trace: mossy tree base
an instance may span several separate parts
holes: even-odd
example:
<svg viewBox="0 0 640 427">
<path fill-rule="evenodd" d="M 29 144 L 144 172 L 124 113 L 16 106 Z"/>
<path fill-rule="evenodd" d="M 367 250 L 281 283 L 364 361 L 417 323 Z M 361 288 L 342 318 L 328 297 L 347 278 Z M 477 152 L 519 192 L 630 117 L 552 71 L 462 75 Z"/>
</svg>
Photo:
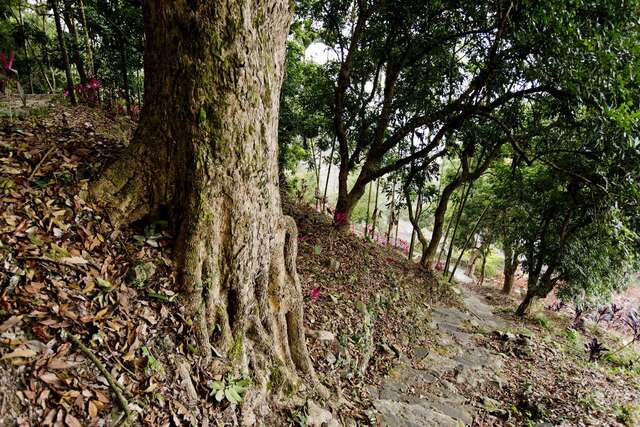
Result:
<svg viewBox="0 0 640 427">
<path fill-rule="evenodd" d="M 269 0 L 265 2 L 212 2 L 203 0 L 177 5 L 156 1 L 144 2 L 146 45 L 145 54 L 145 105 L 139 127 L 124 156 L 106 169 L 102 177 L 91 188 L 92 196 L 107 209 L 113 222 L 122 225 L 165 211 L 169 213 L 177 236 L 176 247 L 179 281 L 186 306 L 193 322 L 193 333 L 206 366 L 253 378 L 253 388 L 247 393 L 242 406 L 245 422 L 250 424 L 254 410 L 270 395 L 289 393 L 297 389 L 303 375 L 322 391 L 316 379 L 306 346 L 303 323 L 302 293 L 296 270 L 297 232 L 294 220 L 282 214 L 278 185 L 277 156 L 277 129 L 278 107 L 287 32 L 290 16 L 289 1 Z M 225 366 L 214 355 L 213 348 L 224 355 Z"/>
</svg>

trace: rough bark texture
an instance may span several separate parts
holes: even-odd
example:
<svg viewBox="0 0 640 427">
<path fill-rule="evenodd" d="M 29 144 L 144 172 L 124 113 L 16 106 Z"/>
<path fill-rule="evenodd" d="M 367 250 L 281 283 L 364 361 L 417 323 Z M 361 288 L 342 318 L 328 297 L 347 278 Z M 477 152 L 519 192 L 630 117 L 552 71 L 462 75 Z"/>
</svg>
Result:
<svg viewBox="0 0 640 427">
<path fill-rule="evenodd" d="M 458 187 L 464 183 L 461 179 L 455 179 L 446 186 L 443 190 L 434 214 L 434 221 L 432 235 L 428 245 L 426 245 L 422 255 L 422 265 L 429 267 L 432 265 L 441 239 L 445 218 L 448 203 L 451 196 Z"/>
<path fill-rule="evenodd" d="M 110 219 L 117 224 L 129 223 L 167 210 L 176 227 L 179 277 L 204 361 L 212 361 L 212 345 L 230 359 L 225 367 L 237 373 L 251 373 L 255 385 L 242 404 L 249 423 L 255 404 L 262 401 L 268 389 L 292 391 L 299 385 L 301 372 L 316 382 L 304 338 L 301 288 L 296 271 L 297 231 L 294 221 L 282 213 L 278 185 L 277 156 L 277 122 L 286 38 L 290 15 L 289 4 L 286 0 L 248 1 L 200 1 L 167 3 L 157 0 L 144 2 L 145 35 L 145 98 L 143 114 L 134 138 L 123 158 L 109 167 L 92 189 L 93 196 L 110 209 Z"/>
<path fill-rule="evenodd" d="M 540 276 L 535 273 L 528 278 L 528 283 L 527 292 L 523 300 L 516 310 L 516 315 L 521 317 L 530 313 L 532 305 L 538 298 L 545 298 L 553 289 L 557 281 L 557 278 L 552 278 L 553 274 L 555 270 L 555 266 L 548 266 L 544 273 Z"/>
</svg>

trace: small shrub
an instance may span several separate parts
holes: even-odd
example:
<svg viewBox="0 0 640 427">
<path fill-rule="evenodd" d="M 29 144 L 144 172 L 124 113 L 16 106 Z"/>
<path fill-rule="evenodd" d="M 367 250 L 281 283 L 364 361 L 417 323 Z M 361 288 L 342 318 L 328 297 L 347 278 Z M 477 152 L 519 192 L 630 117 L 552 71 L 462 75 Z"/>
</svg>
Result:
<svg viewBox="0 0 640 427">
<path fill-rule="evenodd" d="M 599 360 L 602 356 L 608 349 L 600 342 L 595 337 L 585 345 L 585 347 L 589 356 L 589 361 L 593 362 Z"/>
<path fill-rule="evenodd" d="M 632 427 L 640 424 L 640 408 L 638 405 L 630 403 L 624 403 L 617 406 L 615 414 L 616 416 L 616 420 L 626 426 Z"/>
<path fill-rule="evenodd" d="M 543 313 L 537 313 L 534 318 L 539 325 L 543 328 L 547 330 L 551 330 L 553 325 L 553 322 Z"/>
</svg>

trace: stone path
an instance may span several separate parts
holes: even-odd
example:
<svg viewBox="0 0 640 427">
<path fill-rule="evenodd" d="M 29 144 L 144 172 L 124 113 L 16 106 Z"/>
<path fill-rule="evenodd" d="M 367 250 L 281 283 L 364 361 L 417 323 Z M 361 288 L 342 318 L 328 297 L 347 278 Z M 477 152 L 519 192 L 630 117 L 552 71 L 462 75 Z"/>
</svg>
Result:
<svg viewBox="0 0 640 427">
<path fill-rule="evenodd" d="M 374 405 L 379 414 L 383 425 L 402 427 L 443 426 L 456 426 L 471 425 L 476 409 L 457 389 L 462 386 L 476 386 L 485 381 L 501 381 L 500 372 L 502 365 L 502 356 L 477 345 L 473 330 L 480 326 L 487 331 L 505 326 L 493 313 L 491 308 L 483 298 L 464 285 L 461 289 L 466 310 L 460 310 L 453 308 L 435 308 L 432 313 L 433 326 L 437 331 L 437 345 L 430 349 L 420 348 L 415 349 L 413 361 L 404 357 L 390 373 L 375 397 Z"/>
</svg>

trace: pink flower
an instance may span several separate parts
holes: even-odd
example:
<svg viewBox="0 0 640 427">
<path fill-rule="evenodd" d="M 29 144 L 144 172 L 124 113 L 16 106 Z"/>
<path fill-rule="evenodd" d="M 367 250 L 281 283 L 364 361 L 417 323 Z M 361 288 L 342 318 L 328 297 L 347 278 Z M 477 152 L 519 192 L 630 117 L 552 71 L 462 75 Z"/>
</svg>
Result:
<svg viewBox="0 0 640 427">
<path fill-rule="evenodd" d="M 63 95 L 66 97 L 70 96 L 69 95 L 69 90 L 64 90 Z"/>
<path fill-rule="evenodd" d="M 12 71 L 14 72 L 16 71 L 12 68 L 15 56 L 14 50 L 10 50 L 9 56 L 8 60 L 6 57 L 4 51 L 0 52 L 0 62 L 1 62 L 4 69 L 8 71 Z"/>
<path fill-rule="evenodd" d="M 318 300 L 321 294 L 321 290 L 320 287 L 316 287 L 311 290 L 310 295 L 311 299 L 314 301 Z"/>
<path fill-rule="evenodd" d="M 344 212 L 336 212 L 335 215 L 334 220 L 336 225 L 340 225 L 345 223 L 348 219 L 346 213 Z"/>
<path fill-rule="evenodd" d="M 97 79 L 94 77 L 92 77 L 87 81 L 86 86 L 89 89 L 93 89 L 93 90 L 97 89 L 101 87 L 101 82 Z"/>
</svg>

